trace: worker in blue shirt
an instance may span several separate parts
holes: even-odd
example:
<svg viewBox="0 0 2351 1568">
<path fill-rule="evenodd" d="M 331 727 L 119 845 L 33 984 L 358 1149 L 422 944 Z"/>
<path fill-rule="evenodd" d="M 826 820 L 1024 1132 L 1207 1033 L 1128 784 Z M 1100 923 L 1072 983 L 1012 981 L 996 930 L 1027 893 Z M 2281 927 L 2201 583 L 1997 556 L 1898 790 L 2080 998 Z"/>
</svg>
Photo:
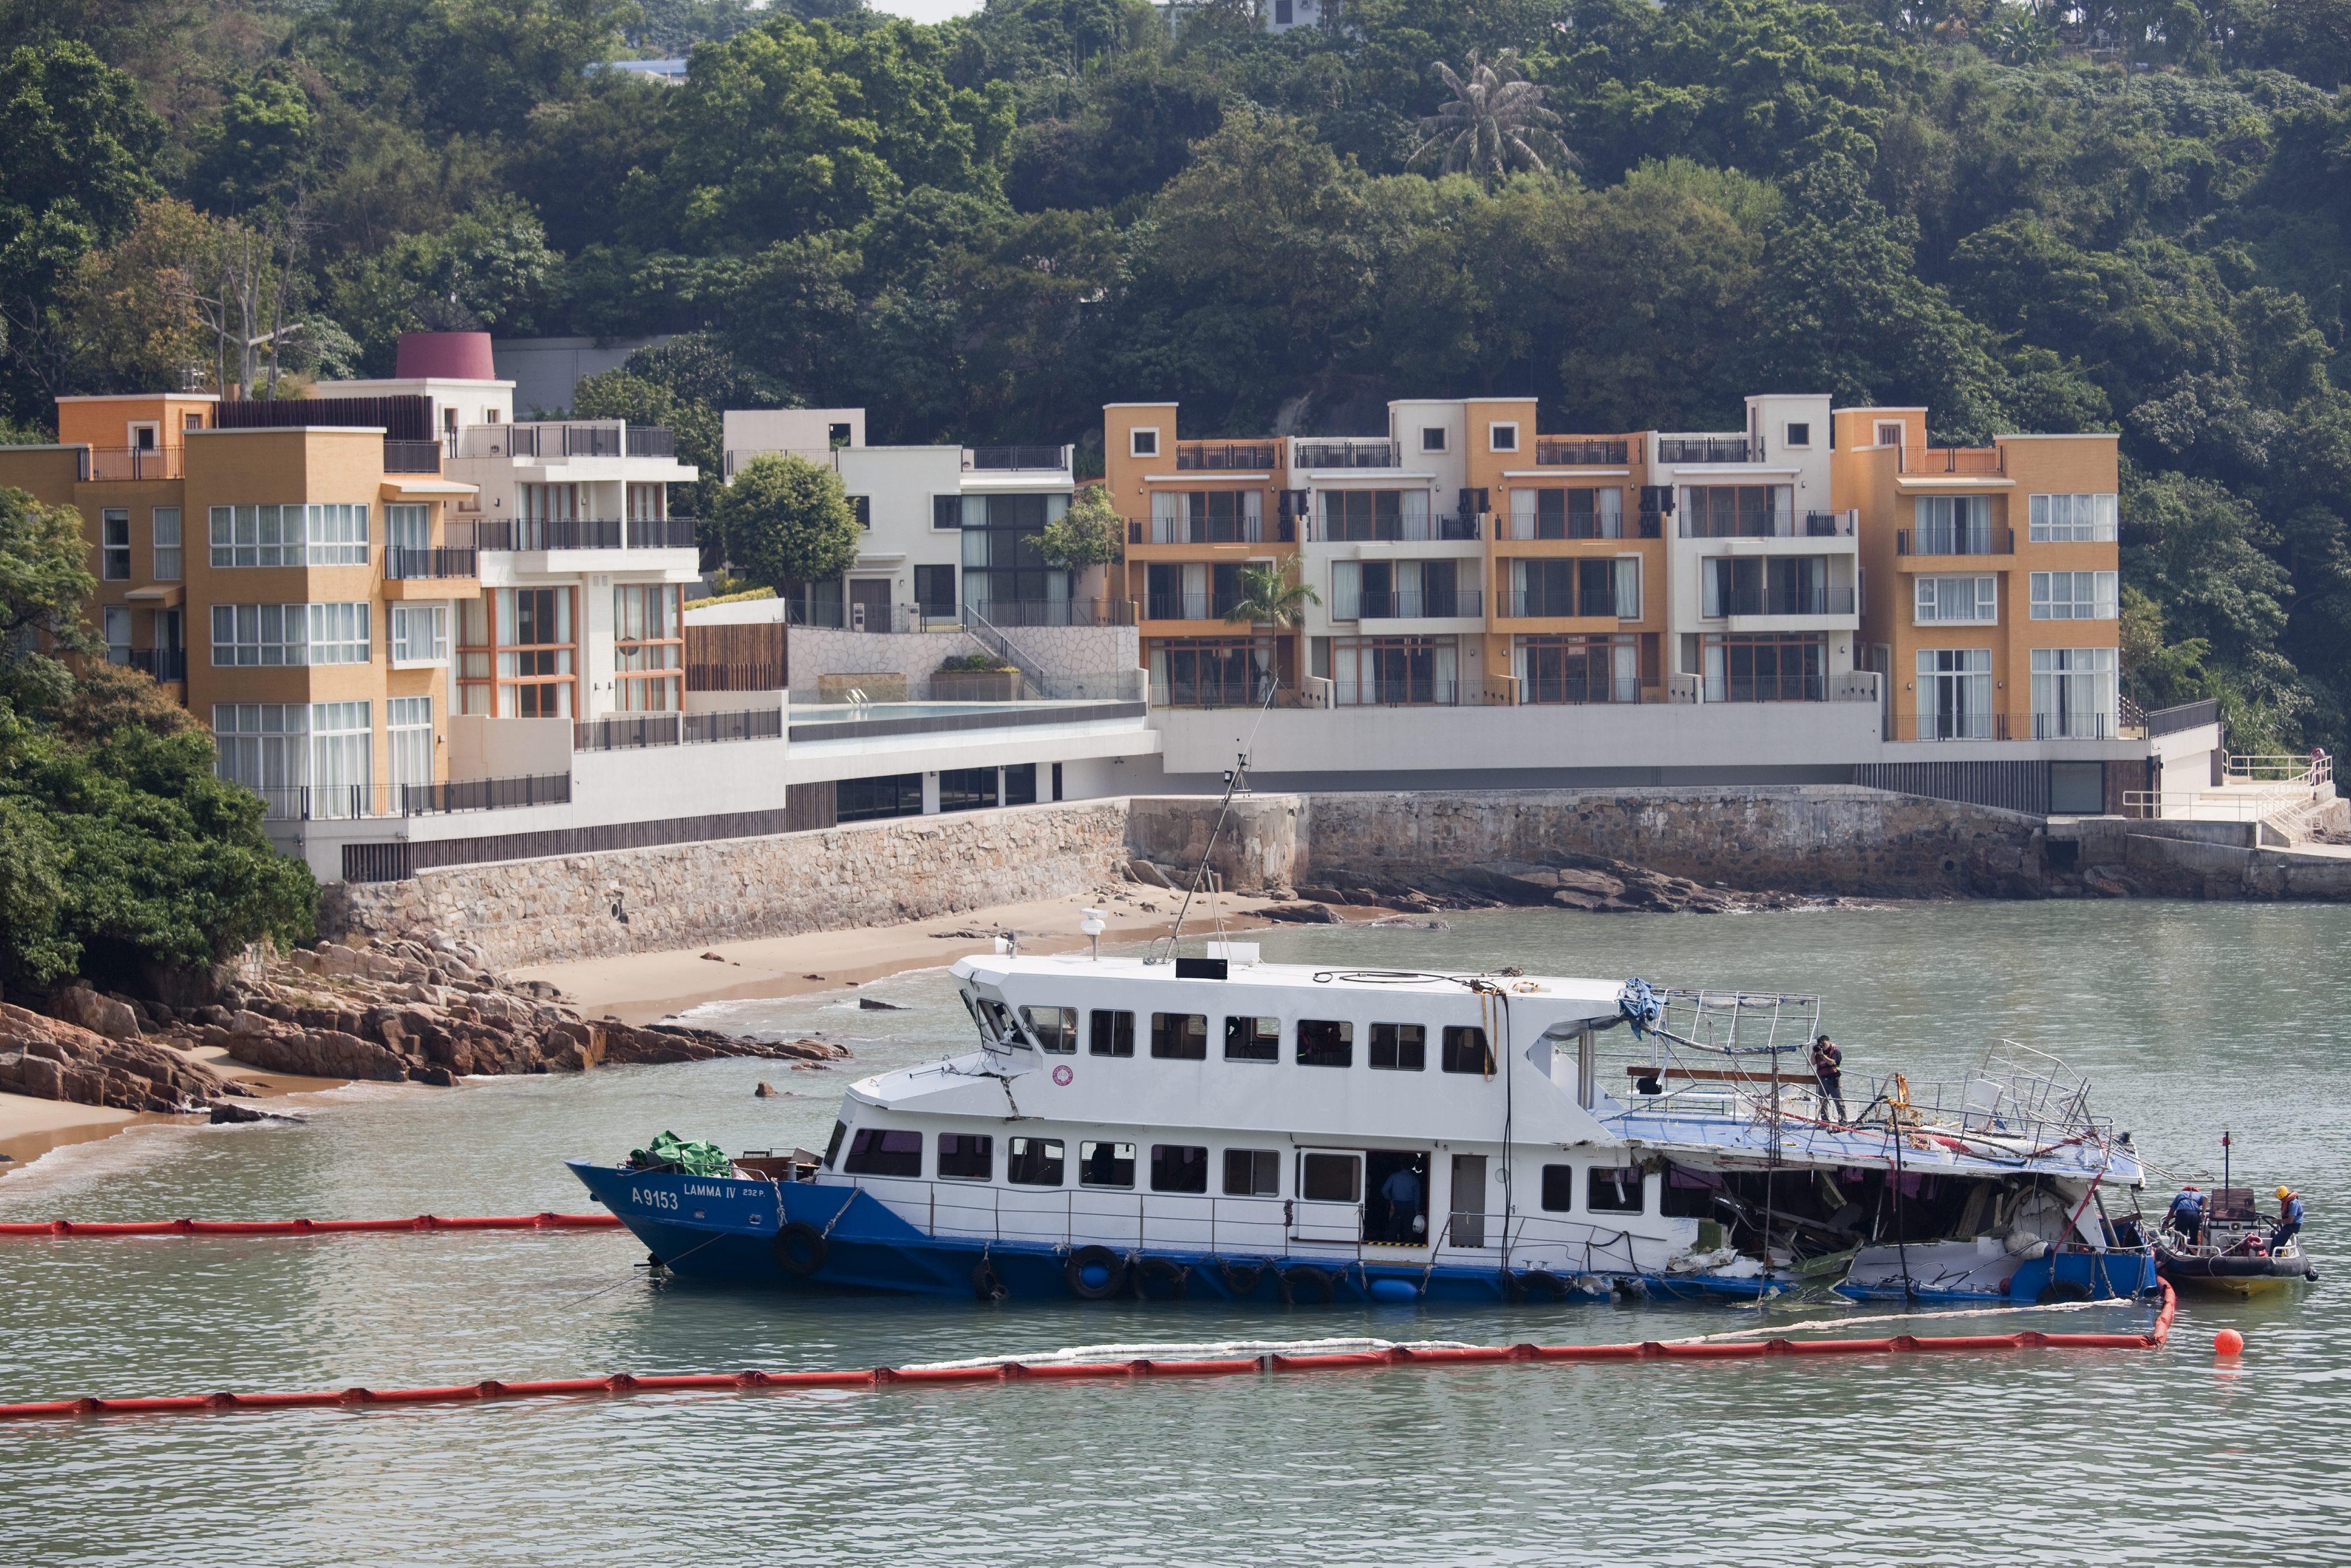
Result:
<svg viewBox="0 0 2351 1568">
<path fill-rule="evenodd" d="M 2304 1205 L 2299 1194 L 2289 1187 L 2281 1186 L 2275 1195 L 2281 1206 L 2280 1221 L 2271 1238 L 2270 1249 L 2273 1254 L 2281 1250 L 2298 1235 L 2304 1220 Z"/>
<path fill-rule="evenodd" d="M 2191 1248 L 2198 1244 L 2204 1219 L 2204 1200 L 2199 1189 L 2190 1184 L 2183 1186 L 2172 1202 L 2166 1217 L 2167 1224 Z"/>
<path fill-rule="evenodd" d="M 1426 1227 L 1420 1212 L 1423 1187 L 1420 1176 L 1410 1166 L 1405 1166 L 1393 1172 L 1383 1184 L 1381 1195 L 1387 1204 L 1389 1239 L 1394 1244 L 1409 1245 L 1416 1240 L 1416 1232 Z"/>
</svg>

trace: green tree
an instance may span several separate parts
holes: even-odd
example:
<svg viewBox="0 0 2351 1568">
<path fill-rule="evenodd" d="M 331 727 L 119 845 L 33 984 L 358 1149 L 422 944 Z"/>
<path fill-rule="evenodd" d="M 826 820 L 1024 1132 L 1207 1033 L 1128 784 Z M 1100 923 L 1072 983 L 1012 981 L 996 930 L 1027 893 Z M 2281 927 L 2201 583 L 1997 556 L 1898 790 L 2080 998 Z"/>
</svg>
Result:
<svg viewBox="0 0 2351 1568">
<path fill-rule="evenodd" d="M 1303 620 L 1306 605 L 1322 603 L 1315 590 L 1281 567 L 1244 567 L 1239 574 L 1241 594 L 1224 617 L 1227 622 L 1294 630 Z"/>
<path fill-rule="evenodd" d="M 1543 88 L 1525 78 L 1516 49 L 1505 49 L 1490 63 L 1471 51 L 1466 78 L 1440 60 L 1431 65 L 1453 96 L 1419 124 L 1425 140 L 1410 159 L 1413 163 L 1437 162 L 1445 173 L 1467 172 L 1489 188 L 1512 171 L 1530 170 L 1539 172 L 1573 168 L 1576 160 L 1557 134 L 1561 117 L 1543 104 Z"/>
<path fill-rule="evenodd" d="M 81 605 L 94 589 L 79 513 L 70 507 L 47 506 L 25 491 L 0 487 L 0 701 L 13 702 L 20 710 L 37 712 L 53 708 L 69 695 L 70 678 L 55 653 L 92 651 L 93 641 L 81 621 Z"/>
<path fill-rule="evenodd" d="M 855 560 L 862 534 L 840 477 L 831 469 L 796 456 L 764 454 L 742 465 L 713 507 L 731 567 L 753 582 L 786 592 L 801 584 L 839 577 Z"/>
<path fill-rule="evenodd" d="M 316 117 L 307 95 L 292 82 L 266 73 L 235 91 L 202 142 L 191 183 L 205 193 L 206 204 L 214 211 L 234 214 L 266 204 L 290 205 L 311 169 Z"/>
<path fill-rule="evenodd" d="M 1064 515 L 1047 525 L 1040 539 L 1040 554 L 1049 565 L 1071 570 L 1111 564 L 1123 559 L 1126 527 L 1105 486 L 1095 483 L 1081 488 Z"/>
</svg>

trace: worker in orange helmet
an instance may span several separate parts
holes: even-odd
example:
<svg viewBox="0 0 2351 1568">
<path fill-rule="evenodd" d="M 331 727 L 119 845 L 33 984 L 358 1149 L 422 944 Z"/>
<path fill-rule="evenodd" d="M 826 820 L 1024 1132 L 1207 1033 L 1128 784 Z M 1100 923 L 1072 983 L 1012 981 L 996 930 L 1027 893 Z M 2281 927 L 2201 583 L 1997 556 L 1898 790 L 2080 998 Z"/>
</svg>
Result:
<svg viewBox="0 0 2351 1568">
<path fill-rule="evenodd" d="M 2280 1205 L 2280 1220 L 2270 1239 L 2270 1249 L 2273 1255 L 2295 1239 L 2302 1228 L 2304 1218 L 2304 1203 L 2299 1194 L 2288 1186 L 2281 1186 L 2276 1189 L 2275 1196 Z"/>
</svg>

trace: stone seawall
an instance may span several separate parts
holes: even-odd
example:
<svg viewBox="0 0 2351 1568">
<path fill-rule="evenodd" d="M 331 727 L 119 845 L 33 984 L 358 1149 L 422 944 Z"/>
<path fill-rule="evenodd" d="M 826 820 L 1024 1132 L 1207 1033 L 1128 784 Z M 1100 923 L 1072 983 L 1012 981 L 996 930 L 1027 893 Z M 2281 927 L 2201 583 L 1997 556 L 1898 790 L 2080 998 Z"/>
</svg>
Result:
<svg viewBox="0 0 2351 1568">
<path fill-rule="evenodd" d="M 1119 875 L 1126 862 L 1126 800 L 1107 800 L 853 824 L 820 831 L 562 857 L 430 872 L 405 883 L 332 885 L 322 902 L 321 926 L 331 934 L 392 935 L 431 930 L 476 946 L 490 967 L 502 968 L 623 953 L 679 949 L 719 941 L 895 924 L 995 904 L 1060 896 Z"/>
</svg>

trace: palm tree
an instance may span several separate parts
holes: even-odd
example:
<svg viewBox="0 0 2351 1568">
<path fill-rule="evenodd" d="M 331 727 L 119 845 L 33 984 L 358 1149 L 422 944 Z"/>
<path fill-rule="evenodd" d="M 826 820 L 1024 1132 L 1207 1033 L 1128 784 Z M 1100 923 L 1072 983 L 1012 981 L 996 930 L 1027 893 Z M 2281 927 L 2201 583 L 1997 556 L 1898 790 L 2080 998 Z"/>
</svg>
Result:
<svg viewBox="0 0 2351 1568">
<path fill-rule="evenodd" d="M 1303 620 L 1304 605 L 1322 603 L 1314 589 L 1289 576 L 1279 567 L 1244 567 L 1238 575 L 1242 590 L 1240 598 L 1226 612 L 1225 620 L 1235 624 L 1270 625 L 1285 630 L 1295 630 Z"/>
<path fill-rule="evenodd" d="M 1573 167 L 1577 161 L 1555 131 L 1561 117 L 1544 105 L 1542 88 L 1524 78 L 1516 48 L 1503 50 L 1489 65 L 1472 50 L 1467 80 L 1441 60 L 1432 65 L 1455 97 L 1435 114 L 1420 120 L 1424 141 L 1409 161 L 1415 164 L 1442 152 L 1442 173 L 1468 172 L 1490 187 L 1514 169 L 1528 168 L 1545 172 L 1554 166 Z"/>
</svg>

